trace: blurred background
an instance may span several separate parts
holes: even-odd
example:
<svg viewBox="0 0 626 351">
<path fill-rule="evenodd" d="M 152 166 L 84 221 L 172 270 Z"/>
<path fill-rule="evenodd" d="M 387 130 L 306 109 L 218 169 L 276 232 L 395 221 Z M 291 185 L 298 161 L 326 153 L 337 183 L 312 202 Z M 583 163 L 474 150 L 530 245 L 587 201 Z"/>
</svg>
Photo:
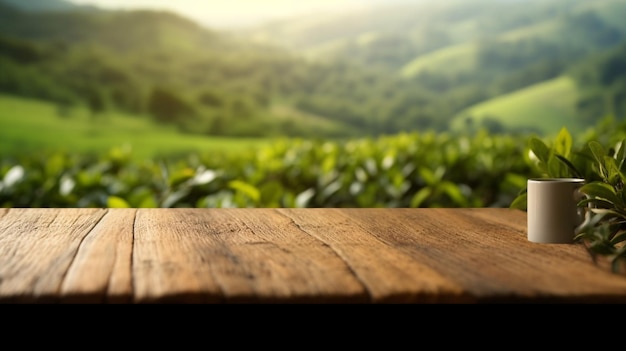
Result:
<svg viewBox="0 0 626 351">
<path fill-rule="evenodd" d="M 626 107 L 626 0 L 540 0 L 254 1 L 250 0 L 210 1 L 0 0 L 0 202 L 3 206 L 80 207 L 100 206 L 123 207 L 312 207 L 337 206 L 366 207 L 507 206 L 534 170 L 525 152 L 530 135 L 551 139 L 565 129 L 577 143 L 609 133 L 616 138 Z"/>
</svg>

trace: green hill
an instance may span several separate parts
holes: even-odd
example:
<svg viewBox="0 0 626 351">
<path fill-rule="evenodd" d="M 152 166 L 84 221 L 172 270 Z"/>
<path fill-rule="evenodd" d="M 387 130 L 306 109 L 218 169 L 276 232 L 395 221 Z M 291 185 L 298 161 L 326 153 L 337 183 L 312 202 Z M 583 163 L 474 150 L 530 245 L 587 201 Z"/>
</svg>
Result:
<svg viewBox="0 0 626 351">
<path fill-rule="evenodd" d="M 56 11 L 79 10 L 93 9 L 93 7 L 84 5 L 79 5 L 63 0 L 1 0 L 5 3 L 19 8 L 26 11 L 32 11 L 36 12 L 47 11 Z"/>
<path fill-rule="evenodd" d="M 449 46 L 421 56 L 410 62 L 401 68 L 401 75 L 406 78 L 417 76 L 421 73 L 426 72 L 440 72 L 449 75 L 456 75 L 476 69 L 476 65 L 477 45 L 472 43 L 464 43 L 456 45 Z"/>
<path fill-rule="evenodd" d="M 231 138 L 200 136 L 192 136 L 181 133 L 174 128 L 158 124 L 146 117 L 112 112 L 94 117 L 86 108 L 76 108 L 63 111 L 55 104 L 37 100 L 4 95 L 0 95 L 0 157 L 16 154 L 55 151 L 72 151 L 81 154 L 104 154 L 117 148 L 129 148 L 133 157 L 139 160 L 160 156 L 178 155 L 193 151 L 225 153 L 242 151 L 267 144 L 270 140 L 262 138 Z"/>
<path fill-rule="evenodd" d="M 281 135 L 308 137 L 342 137 L 386 134 L 423 127 L 433 127 L 441 121 L 438 117 L 421 110 L 407 114 L 416 100 L 423 105 L 436 105 L 416 82 L 407 82 L 386 72 L 335 61 L 313 62 L 283 48 L 259 44 L 226 33 L 208 29 L 172 13 L 146 10 L 128 11 L 56 12 L 33 13 L 21 11 L 0 2 L 0 92 L 53 101 L 61 105 L 85 105 L 95 113 L 118 110 L 133 114 L 146 114 L 160 123 L 178 126 L 179 130 L 194 134 L 251 137 L 267 137 Z"/>
<path fill-rule="evenodd" d="M 93 116 L 115 113 L 149 116 L 152 121 L 191 134 L 203 136 L 271 137 L 284 135 L 317 138 L 342 138 L 427 130 L 446 131 L 457 114 L 480 103 L 511 94 L 564 75 L 573 67 L 589 65 L 587 58 L 626 43 L 626 27 L 618 19 L 626 10 L 626 3 L 612 0 L 596 0 L 591 6 L 587 0 L 444 0 L 424 6 L 414 4 L 386 5 L 363 12 L 329 14 L 309 20 L 297 18 L 242 32 L 213 31 L 176 14 L 163 11 L 23 11 L 0 0 L 0 92 L 54 102 L 60 109 L 87 108 Z M 608 110 L 620 101 L 621 87 L 605 79 L 595 79 L 592 87 L 587 87 L 583 75 L 571 75 L 583 89 L 570 104 L 576 108 L 565 112 L 572 119 L 590 124 Z M 620 69 L 599 69 L 622 76 Z M 265 38 L 262 44 L 252 40 L 256 36 Z M 495 129 L 497 120 L 485 118 Z M 535 109 L 549 108 L 540 104 Z"/>
<path fill-rule="evenodd" d="M 533 131 L 543 135 L 552 135 L 557 133 L 563 126 L 574 133 L 582 132 L 587 126 L 575 118 L 576 114 L 575 104 L 578 97 L 578 89 L 574 80 L 566 75 L 528 87 L 512 93 L 503 95 L 475 105 L 463 111 L 454 117 L 451 123 L 451 128 L 458 131 L 467 130 L 468 126 L 473 127 L 485 126 L 491 129 L 528 131 Z"/>
<path fill-rule="evenodd" d="M 425 95 L 432 106 L 417 106 L 412 110 L 429 111 L 430 115 L 439 114 L 438 119 L 448 121 L 481 102 L 491 106 L 492 100 L 509 101 L 509 94 L 517 96 L 517 91 L 547 82 L 566 74 L 572 67 L 587 64 L 587 58 L 614 48 L 626 41 L 626 2 L 614 0 L 533 0 L 509 1 L 487 0 L 465 1 L 443 0 L 436 3 L 421 4 L 391 5 L 342 16 L 328 16 L 324 19 L 291 21 L 287 20 L 264 27 L 254 29 L 254 34 L 286 44 L 305 53 L 341 59 L 373 68 L 385 67 L 391 73 L 418 84 L 433 95 Z M 595 116 L 586 111 L 579 111 L 576 107 L 599 103 L 586 100 L 568 101 L 571 106 L 564 110 L 571 124 L 590 125 L 601 116 L 599 108 L 593 108 Z M 537 111 L 547 107 L 546 114 L 562 114 L 538 100 Z M 597 85 L 592 90 L 601 92 L 609 87 Z M 335 29 L 338 34 L 334 36 L 329 35 L 329 28 Z M 586 95 L 577 94 L 575 99 L 586 99 Z M 526 99 L 525 107 L 535 99 Z M 551 131 L 550 121 L 544 128 Z M 449 122 L 435 125 L 448 127 Z"/>
</svg>

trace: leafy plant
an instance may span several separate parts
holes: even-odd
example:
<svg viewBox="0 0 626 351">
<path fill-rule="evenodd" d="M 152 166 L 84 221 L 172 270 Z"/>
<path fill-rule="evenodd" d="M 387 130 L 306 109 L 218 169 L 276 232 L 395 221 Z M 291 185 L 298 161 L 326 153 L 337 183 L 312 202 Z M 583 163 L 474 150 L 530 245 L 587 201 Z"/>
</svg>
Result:
<svg viewBox="0 0 626 351">
<path fill-rule="evenodd" d="M 142 160 L 133 156 L 131 148 L 117 147 L 108 152 L 91 154 L 50 150 L 38 153 L 25 152 L 9 156 L 0 155 L 0 207 L 200 207 L 507 207 L 524 184 L 530 169 L 525 160 L 509 156 L 523 153 L 526 136 L 490 135 L 485 131 L 472 136 L 433 132 L 400 134 L 382 137 L 343 140 L 277 139 L 253 149 L 234 150 L 222 153 L 212 148 L 203 152 L 179 153 Z"/>
<path fill-rule="evenodd" d="M 586 218 L 575 234 L 574 241 L 584 243 L 594 260 L 599 256 L 603 256 L 609 259 L 612 271 L 619 272 L 626 260 L 626 191 L 623 187 L 626 182 L 626 138 L 609 147 L 605 147 L 598 141 L 592 140 L 580 148 L 574 148 L 571 136 L 564 127 L 558 135 L 553 145 L 549 146 L 537 137 L 532 137 L 529 141 L 529 158 L 541 177 L 576 177 L 586 179 L 585 183 L 580 190 L 586 196 L 577 206 L 586 208 Z M 510 207 L 526 210 L 526 188 L 513 201 Z"/>
</svg>

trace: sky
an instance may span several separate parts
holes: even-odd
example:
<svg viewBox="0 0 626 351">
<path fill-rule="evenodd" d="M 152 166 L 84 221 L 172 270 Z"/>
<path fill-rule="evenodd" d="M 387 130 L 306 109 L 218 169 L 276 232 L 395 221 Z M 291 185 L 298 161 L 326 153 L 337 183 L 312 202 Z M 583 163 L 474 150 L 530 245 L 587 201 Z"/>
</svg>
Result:
<svg viewBox="0 0 626 351">
<path fill-rule="evenodd" d="M 72 3 L 94 5 L 106 9 L 136 9 L 140 8 L 149 9 L 169 10 L 180 14 L 204 25 L 216 27 L 237 27 L 256 24 L 267 21 L 297 15 L 309 13 L 342 10 L 347 10 L 364 6 L 368 3 L 385 3 L 385 0 L 67 0 Z"/>
</svg>

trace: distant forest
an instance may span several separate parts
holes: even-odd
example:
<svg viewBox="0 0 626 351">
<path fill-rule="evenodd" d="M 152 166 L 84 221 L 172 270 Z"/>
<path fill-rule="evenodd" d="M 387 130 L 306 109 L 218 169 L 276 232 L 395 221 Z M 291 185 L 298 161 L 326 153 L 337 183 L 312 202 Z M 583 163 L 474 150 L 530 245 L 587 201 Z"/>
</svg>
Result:
<svg viewBox="0 0 626 351">
<path fill-rule="evenodd" d="M 0 92 L 53 101 L 59 106 L 59 112 L 70 117 L 73 106 L 88 106 L 96 122 L 107 111 L 116 110 L 128 112 L 178 126 L 181 131 L 208 135 L 336 137 L 371 136 L 416 130 L 446 131 L 453 115 L 473 104 L 565 74 L 575 77 L 582 91 L 577 107 L 581 119 L 608 114 L 626 115 L 626 24 L 622 25 L 611 16 L 626 14 L 626 3 L 616 1 L 598 1 L 602 6 L 567 10 L 582 1 L 542 1 L 550 6 L 522 6 L 501 16 L 483 17 L 489 2 L 478 1 L 470 8 L 455 6 L 444 7 L 430 14 L 432 21 L 397 21 L 405 27 L 389 28 L 397 16 L 415 13 L 389 8 L 385 23 L 372 22 L 371 26 L 388 28 L 381 34 L 357 45 L 357 39 L 375 27 L 356 28 L 343 18 L 345 27 L 354 30 L 330 50 L 320 28 L 341 32 L 342 27 L 323 22 L 309 32 L 288 32 L 289 23 L 254 29 L 274 38 L 275 42 L 260 42 L 245 34 L 212 30 L 172 13 L 142 10 L 134 11 L 75 10 L 43 11 L 26 10 L 0 1 Z M 449 45 L 458 45 L 469 41 L 477 43 L 470 67 L 465 70 L 450 66 L 437 70 L 424 70 L 410 74 L 399 73 L 413 60 Z M 513 32 L 542 25 L 550 30 L 537 35 L 524 34 L 513 40 Z M 460 24 L 474 24 L 473 31 L 462 32 Z M 500 33 L 511 33 L 506 41 Z"/>
</svg>

